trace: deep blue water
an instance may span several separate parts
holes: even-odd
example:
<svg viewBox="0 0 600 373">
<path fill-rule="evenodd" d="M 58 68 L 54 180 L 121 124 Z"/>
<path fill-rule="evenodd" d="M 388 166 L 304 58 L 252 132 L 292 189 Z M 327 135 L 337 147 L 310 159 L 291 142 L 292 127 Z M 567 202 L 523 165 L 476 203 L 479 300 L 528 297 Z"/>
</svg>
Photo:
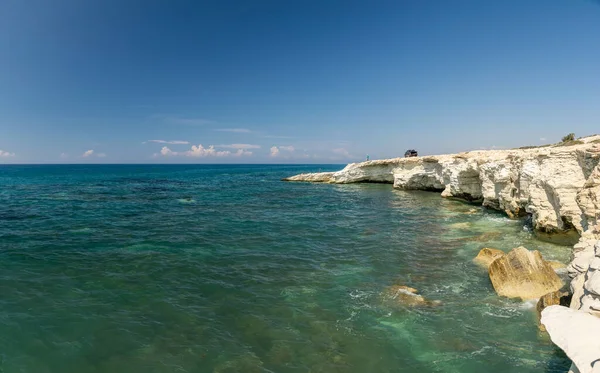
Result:
<svg viewBox="0 0 600 373">
<path fill-rule="evenodd" d="M 397 191 L 389 185 L 335 185 L 280 182 L 280 178 L 303 172 L 338 170 L 342 166 L 178 165 L 67 165 L 61 166 L 0 166 L 0 372 L 122 373 L 151 372 L 359 372 L 564 372 L 570 364 L 553 346 L 546 335 L 538 332 L 531 304 L 496 297 L 485 272 L 470 261 L 484 245 L 508 250 L 519 245 L 541 250 L 546 258 L 566 261 L 570 248 L 537 242 L 521 223 L 469 204 L 443 199 L 436 193 Z M 415 307 L 388 299 L 386 289 L 394 284 L 416 287 L 425 298 L 441 304 Z"/>
</svg>

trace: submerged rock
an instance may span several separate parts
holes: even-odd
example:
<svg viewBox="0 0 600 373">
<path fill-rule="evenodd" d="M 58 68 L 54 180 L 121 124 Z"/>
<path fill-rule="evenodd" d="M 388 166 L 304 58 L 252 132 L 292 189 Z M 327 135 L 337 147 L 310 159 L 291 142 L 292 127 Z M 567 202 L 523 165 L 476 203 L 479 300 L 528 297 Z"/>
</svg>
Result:
<svg viewBox="0 0 600 373">
<path fill-rule="evenodd" d="M 393 285 L 385 289 L 383 296 L 385 300 L 390 301 L 397 304 L 405 306 L 421 306 L 438 305 L 442 303 L 438 301 L 430 301 L 424 298 L 422 295 L 418 294 L 418 290 L 414 288 L 402 285 Z"/>
<path fill-rule="evenodd" d="M 512 250 L 504 256 L 493 261 L 488 270 L 490 279 L 495 290 L 500 296 L 505 296 L 511 298 L 520 298 L 524 300 L 531 299 L 536 299 L 546 294 L 560 289 L 563 285 L 562 281 L 556 274 L 552 267 L 543 259 L 538 250 L 530 251 L 523 247 L 519 247 Z"/>
<path fill-rule="evenodd" d="M 505 253 L 501 250 L 490 248 L 483 248 L 473 260 L 475 263 L 487 268 L 497 259 L 505 255 Z"/>
<path fill-rule="evenodd" d="M 573 362 L 580 373 L 600 373 L 600 333 L 600 318 L 585 312 L 575 310 L 565 307 L 555 305 L 548 307 L 542 311 L 541 323 L 545 326 L 553 342 L 562 349 Z"/>
<path fill-rule="evenodd" d="M 555 271 L 556 272 L 566 271 L 567 265 L 561 262 L 553 260 L 546 261 Z"/>
<path fill-rule="evenodd" d="M 459 223 L 454 223 L 449 226 L 450 228 L 455 229 L 469 229 L 472 225 L 471 223 L 467 222 L 457 222 Z"/>
<path fill-rule="evenodd" d="M 564 292 L 559 290 L 547 294 L 541 297 L 540 298 L 537 303 L 536 308 L 538 319 L 538 326 L 541 331 L 547 331 L 542 323 L 541 325 L 541 314 L 544 309 L 550 306 L 555 305 L 559 305 L 568 307 L 571 300 L 571 296 L 568 292 Z"/>
</svg>

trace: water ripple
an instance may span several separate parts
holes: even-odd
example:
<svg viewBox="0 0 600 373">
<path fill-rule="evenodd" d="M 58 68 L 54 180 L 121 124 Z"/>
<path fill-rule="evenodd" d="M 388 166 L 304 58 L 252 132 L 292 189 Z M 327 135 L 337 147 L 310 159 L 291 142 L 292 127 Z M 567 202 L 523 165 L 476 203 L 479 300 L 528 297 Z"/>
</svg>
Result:
<svg viewBox="0 0 600 373">
<path fill-rule="evenodd" d="M 569 249 L 535 241 L 521 223 L 467 204 L 442 199 L 434 193 L 393 191 L 389 185 L 328 185 L 279 182 L 283 176 L 320 169 L 335 170 L 338 166 L 20 166 L 0 167 L 0 245 L 0 344 L 2 372 L 100 373 L 105 372 L 450 372 L 562 372 L 569 362 L 555 351 L 549 339 L 539 335 L 530 305 L 496 297 L 484 272 L 470 262 L 482 246 L 491 246 L 506 250 L 517 245 L 538 249 L 552 259 L 567 260 Z M 437 306 L 414 307 L 384 301 L 386 288 L 394 284 L 414 287 Z"/>
</svg>

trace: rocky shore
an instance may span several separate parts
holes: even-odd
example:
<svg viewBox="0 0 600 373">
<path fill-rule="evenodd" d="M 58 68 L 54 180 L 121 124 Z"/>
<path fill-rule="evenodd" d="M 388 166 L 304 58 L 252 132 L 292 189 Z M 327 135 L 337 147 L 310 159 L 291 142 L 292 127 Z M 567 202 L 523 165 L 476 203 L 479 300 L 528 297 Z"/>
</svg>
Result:
<svg viewBox="0 0 600 373">
<path fill-rule="evenodd" d="M 600 318 L 590 317 L 590 313 L 600 317 L 600 134 L 565 143 L 525 149 L 475 151 L 444 155 L 378 160 L 349 164 L 343 170 L 336 172 L 302 174 L 283 179 L 289 181 L 319 182 L 340 184 L 353 183 L 388 183 L 399 189 L 436 191 L 441 193 L 442 197 L 462 199 L 504 212 L 510 217 L 529 217 L 534 230 L 540 238 L 549 238 L 573 244 L 573 259 L 568 267 L 573 297 L 569 308 L 558 306 L 550 306 L 542 311 L 542 321 L 554 342 L 565 351 L 574 362 L 571 372 L 600 372 L 600 359 L 592 366 L 593 362 L 600 358 L 600 348 L 590 352 L 580 346 L 598 347 L 597 336 L 589 334 L 600 327 Z M 571 332 L 582 323 L 590 328 L 581 327 L 583 335 Z M 589 338 L 589 344 L 581 343 Z"/>
</svg>

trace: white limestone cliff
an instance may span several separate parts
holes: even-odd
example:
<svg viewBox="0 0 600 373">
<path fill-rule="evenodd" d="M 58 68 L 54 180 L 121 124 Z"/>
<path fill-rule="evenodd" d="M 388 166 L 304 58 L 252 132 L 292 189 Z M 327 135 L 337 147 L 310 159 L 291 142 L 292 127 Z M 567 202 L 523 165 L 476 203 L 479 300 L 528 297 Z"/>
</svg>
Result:
<svg viewBox="0 0 600 373">
<path fill-rule="evenodd" d="M 573 259 L 568 267 L 573 295 L 570 307 L 575 314 L 565 307 L 553 306 L 544 311 L 547 329 L 553 341 L 567 353 L 575 362 L 570 372 L 600 372 L 600 350 L 597 343 L 600 324 L 594 316 L 600 316 L 600 135 L 580 139 L 582 143 L 569 146 L 558 145 L 528 149 L 477 151 L 446 155 L 380 160 L 349 164 L 343 170 L 333 173 L 303 174 L 284 179 L 288 181 L 306 181 L 336 183 L 376 182 L 393 184 L 394 188 L 409 190 L 424 190 L 439 191 L 443 197 L 459 198 L 481 203 L 490 208 L 502 211 L 512 217 L 530 215 L 535 232 L 553 234 L 569 234 L 579 240 L 573 248 Z M 594 345 L 587 345 L 580 341 L 596 341 Z M 594 367 L 588 366 L 589 361 L 597 361 Z"/>
<path fill-rule="evenodd" d="M 440 191 L 443 197 L 461 198 L 471 201 L 480 201 L 484 206 L 503 211 L 510 216 L 531 215 L 534 227 L 537 231 L 552 233 L 575 231 L 580 235 L 598 224 L 597 210 L 600 202 L 594 197 L 600 193 L 600 170 L 598 166 L 600 158 L 600 135 L 580 139 L 584 143 L 570 146 L 552 146 L 527 149 L 476 151 L 445 155 L 379 160 L 348 164 L 343 170 L 332 173 L 302 174 L 283 179 L 287 181 L 304 181 L 336 183 L 356 183 L 365 182 L 388 183 L 399 189 Z"/>
</svg>

